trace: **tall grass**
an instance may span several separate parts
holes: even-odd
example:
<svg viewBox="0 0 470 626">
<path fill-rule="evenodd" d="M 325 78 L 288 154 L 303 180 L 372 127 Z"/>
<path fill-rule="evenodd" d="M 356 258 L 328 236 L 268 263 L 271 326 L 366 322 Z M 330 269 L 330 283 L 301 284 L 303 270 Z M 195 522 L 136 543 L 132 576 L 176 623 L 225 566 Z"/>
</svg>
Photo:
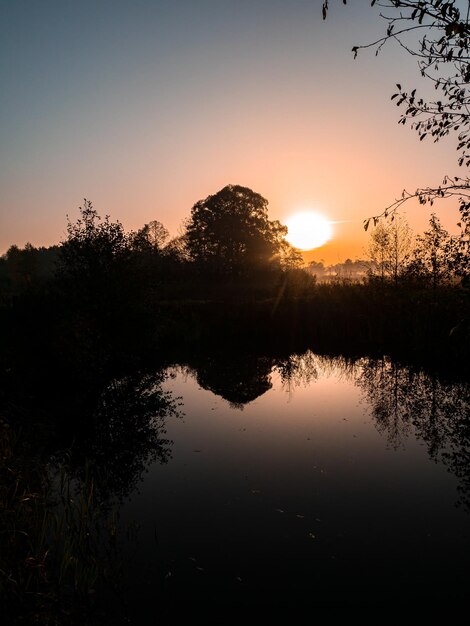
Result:
<svg viewBox="0 0 470 626">
<path fill-rule="evenodd" d="M 117 585 L 119 572 L 118 551 L 118 529 L 116 509 L 99 496 L 91 466 L 86 464 L 80 480 L 71 477 L 64 461 L 53 467 L 34 455 L 26 439 L 12 430 L 6 422 L 0 421 L 0 589 L 4 617 L 8 623 L 63 624 L 78 624 L 99 623 L 101 614 L 97 607 L 98 591 L 108 584 Z"/>
</svg>

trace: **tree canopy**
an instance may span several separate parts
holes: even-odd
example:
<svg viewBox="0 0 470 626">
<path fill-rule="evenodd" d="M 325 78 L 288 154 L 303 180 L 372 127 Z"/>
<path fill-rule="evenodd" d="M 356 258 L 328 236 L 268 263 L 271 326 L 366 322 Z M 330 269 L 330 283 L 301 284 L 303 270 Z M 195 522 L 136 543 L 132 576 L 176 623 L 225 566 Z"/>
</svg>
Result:
<svg viewBox="0 0 470 626">
<path fill-rule="evenodd" d="M 288 229 L 277 221 L 269 220 L 267 211 L 268 201 L 259 194 L 248 188 L 237 185 L 227 185 L 217 193 L 197 202 L 192 208 L 186 231 L 186 245 L 192 260 L 204 266 L 204 270 L 213 274 L 239 276 L 245 275 L 252 270 L 280 266 L 282 256 L 286 256 L 286 244 L 284 238 Z"/>
<path fill-rule="evenodd" d="M 80 211 L 81 217 L 74 223 L 68 221 L 67 230 L 67 239 L 62 244 L 60 251 L 60 268 L 63 273 L 75 279 L 92 278 L 107 275 L 115 263 L 127 255 L 129 248 L 128 238 L 120 222 L 111 222 L 108 215 L 103 221 L 89 200 L 85 199 Z"/>
</svg>

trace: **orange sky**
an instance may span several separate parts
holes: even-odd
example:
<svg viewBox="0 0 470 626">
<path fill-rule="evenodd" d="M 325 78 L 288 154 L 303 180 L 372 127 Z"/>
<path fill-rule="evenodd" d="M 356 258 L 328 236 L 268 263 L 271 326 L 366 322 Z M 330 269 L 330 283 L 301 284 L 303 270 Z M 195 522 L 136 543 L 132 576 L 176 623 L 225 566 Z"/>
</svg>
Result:
<svg viewBox="0 0 470 626">
<path fill-rule="evenodd" d="M 175 235 L 195 202 L 231 183 L 249 187 L 269 200 L 270 218 L 283 221 L 294 211 L 312 208 L 336 223 L 334 239 L 312 256 L 330 263 L 361 257 L 368 238 L 361 225 L 364 219 L 379 212 L 405 189 L 439 184 L 444 174 L 458 173 L 454 138 L 439 144 L 421 141 L 409 128 L 397 125 L 399 111 L 390 100 L 396 83 L 421 86 L 415 62 L 396 48 L 385 49 L 379 57 L 365 51 L 354 62 L 350 48 L 382 32 L 383 25 L 368 1 L 333 7 L 326 23 L 321 20 L 321 2 L 294 0 L 290 3 L 264 0 L 209 0 L 172 2 L 161 0 L 82 2 L 76 5 L 50 0 L 39 6 L 4 2 L 0 10 L 0 73 L 4 102 L 0 116 L 0 254 L 11 244 L 51 245 L 65 237 L 67 213 L 74 220 L 84 196 L 92 201 L 99 212 L 120 220 L 128 230 L 157 218 Z M 430 210 L 410 205 L 407 214 L 415 232 L 425 229 Z M 438 209 L 445 227 L 452 229 L 457 221 L 456 210 Z"/>
</svg>

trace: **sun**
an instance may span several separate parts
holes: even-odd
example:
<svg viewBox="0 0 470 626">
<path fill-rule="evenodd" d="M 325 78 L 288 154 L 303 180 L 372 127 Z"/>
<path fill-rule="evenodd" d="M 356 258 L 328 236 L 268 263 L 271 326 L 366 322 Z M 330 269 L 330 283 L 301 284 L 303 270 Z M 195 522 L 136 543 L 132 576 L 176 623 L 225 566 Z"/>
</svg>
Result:
<svg viewBox="0 0 470 626">
<path fill-rule="evenodd" d="M 304 211 L 291 215 L 285 222 L 288 228 L 288 233 L 285 238 L 294 247 L 305 251 L 320 247 L 329 241 L 332 236 L 332 228 L 331 224 L 325 217 L 318 213 L 311 211 Z"/>
</svg>

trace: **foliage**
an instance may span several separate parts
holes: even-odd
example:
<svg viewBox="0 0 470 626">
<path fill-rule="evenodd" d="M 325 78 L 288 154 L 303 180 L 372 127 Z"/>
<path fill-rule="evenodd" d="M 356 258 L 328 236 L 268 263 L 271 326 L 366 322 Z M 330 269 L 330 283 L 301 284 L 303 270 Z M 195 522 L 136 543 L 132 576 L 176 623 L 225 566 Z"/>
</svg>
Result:
<svg viewBox="0 0 470 626">
<path fill-rule="evenodd" d="M 197 202 L 192 209 L 186 232 L 186 243 L 191 259 L 213 275 L 229 276 L 244 276 L 251 271 L 258 269 L 266 269 L 279 266 L 282 252 L 290 264 L 293 260 L 292 255 L 286 255 L 286 245 L 283 238 L 287 233 L 287 228 L 278 222 L 269 220 L 267 210 L 268 201 L 250 189 L 236 185 L 228 185 L 217 193 Z"/>
<path fill-rule="evenodd" d="M 303 264 L 303 260 L 302 253 L 283 238 L 282 238 L 280 242 L 279 255 L 279 260 L 281 267 L 285 270 L 292 270 L 299 269 Z"/>
<path fill-rule="evenodd" d="M 438 285 L 451 279 L 452 275 L 451 266 L 449 262 L 450 252 L 453 245 L 453 241 L 449 234 L 441 225 L 438 217 L 434 214 L 432 214 L 429 221 L 429 229 L 417 237 L 416 244 L 410 257 L 407 269 L 407 274 L 421 279 L 430 281 L 434 292 Z"/>
<path fill-rule="evenodd" d="M 135 250 L 149 252 L 157 254 L 161 252 L 165 243 L 169 237 L 169 233 L 162 223 L 156 220 L 154 220 L 145 225 L 131 236 L 132 246 Z"/>
<path fill-rule="evenodd" d="M 0 519 L 2 530 L 0 537 L 1 558 L 0 579 L 0 593 L 2 597 L 2 613 L 7 622 L 11 618 L 21 616 L 25 623 L 64 624 L 85 623 L 91 608 L 91 595 L 102 582 L 114 576 L 116 569 L 112 547 L 115 542 L 116 530 L 112 512 L 95 495 L 93 481 L 86 477 L 81 484 L 74 482 L 63 466 L 59 467 L 54 476 L 40 456 L 34 441 L 19 435 L 5 422 L 0 421 Z"/>
<path fill-rule="evenodd" d="M 457 225 L 460 230 L 459 235 L 453 238 L 452 245 L 448 252 L 449 256 L 448 258 L 451 269 L 456 276 L 460 277 L 465 284 L 468 284 L 468 280 L 470 276 L 470 204 L 465 202 L 461 202 L 460 209 L 460 220 Z"/>
<path fill-rule="evenodd" d="M 412 247 L 412 237 L 411 230 L 405 219 L 401 216 L 396 216 L 393 221 L 387 224 L 383 222 L 377 225 L 371 233 L 368 251 L 368 255 L 371 262 L 369 265 L 369 271 L 371 275 L 379 275 L 382 281 L 386 278 L 392 279 L 396 285 L 397 283 Z"/>
<path fill-rule="evenodd" d="M 103 221 L 94 208 L 91 202 L 85 199 L 83 206 L 79 208 L 81 216 L 74 224 L 68 220 L 66 241 L 62 244 L 60 252 L 60 272 L 70 278 L 93 280 L 98 277 L 102 277 L 107 274 L 121 261 L 128 255 L 129 241 L 120 222 L 111 222 L 108 215 Z"/>
<path fill-rule="evenodd" d="M 17 295 L 26 291 L 34 289 L 40 285 L 44 285 L 53 279 L 55 274 L 59 252 L 58 246 L 36 248 L 29 243 L 22 249 L 15 245 L 10 246 L 6 253 L 0 258 L 0 290 L 4 296 L 8 295 Z"/>
<path fill-rule="evenodd" d="M 160 386 L 165 377 L 161 367 L 145 375 L 133 370 L 131 375 L 111 380 L 94 390 L 81 384 L 79 377 L 72 377 L 70 388 L 64 388 L 63 381 L 52 373 L 45 360 L 39 373 L 31 363 L 35 378 L 53 379 L 48 410 L 44 411 L 40 403 L 41 393 L 22 377 L 21 388 L 28 387 L 28 394 L 15 395 L 14 390 L 0 387 L 0 411 L 9 421 L 0 420 L 0 591 L 3 620 L 21 616 L 25 623 L 75 624 L 102 623 L 91 619 L 96 615 L 112 613 L 113 609 L 102 604 L 119 583 L 125 564 L 121 550 L 121 541 L 129 529 L 118 523 L 117 508 L 123 498 L 127 497 L 151 462 L 167 462 L 171 443 L 163 438 L 166 417 L 180 415 L 175 399 Z M 35 393 L 32 407 L 25 396 Z M 66 399 L 62 406 L 63 393 Z"/>
</svg>

